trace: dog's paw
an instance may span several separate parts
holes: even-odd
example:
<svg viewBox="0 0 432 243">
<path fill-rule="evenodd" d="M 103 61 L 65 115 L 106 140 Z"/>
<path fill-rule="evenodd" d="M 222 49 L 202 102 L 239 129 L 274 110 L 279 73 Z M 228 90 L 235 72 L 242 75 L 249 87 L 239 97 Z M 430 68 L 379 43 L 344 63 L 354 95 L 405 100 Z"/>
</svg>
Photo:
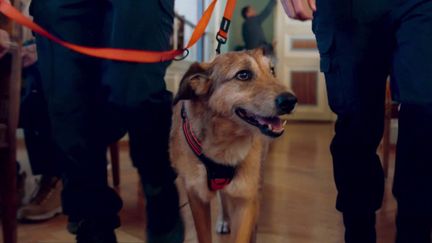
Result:
<svg viewBox="0 0 432 243">
<path fill-rule="evenodd" d="M 221 234 L 228 234 L 230 233 L 230 229 L 228 221 L 222 220 L 218 220 L 217 224 L 216 225 L 216 233 Z"/>
</svg>

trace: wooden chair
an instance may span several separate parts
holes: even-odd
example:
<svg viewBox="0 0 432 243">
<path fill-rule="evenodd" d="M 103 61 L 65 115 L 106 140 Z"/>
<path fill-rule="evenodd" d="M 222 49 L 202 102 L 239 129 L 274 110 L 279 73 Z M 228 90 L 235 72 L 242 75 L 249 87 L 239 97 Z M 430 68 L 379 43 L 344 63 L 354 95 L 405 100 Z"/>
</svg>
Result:
<svg viewBox="0 0 432 243">
<path fill-rule="evenodd" d="M 0 17 L 0 28 L 7 31 L 10 35 L 12 43 L 11 48 L 8 55 L 0 59 L 0 151 L 0 191 L 2 218 L 3 241 L 9 243 L 17 243 L 17 228 L 16 213 L 17 209 L 16 184 L 16 130 L 18 123 L 19 104 L 21 81 L 21 49 L 20 51 L 21 33 L 20 28 L 1 16 Z M 11 1 L 16 3 L 18 1 Z"/>
</svg>

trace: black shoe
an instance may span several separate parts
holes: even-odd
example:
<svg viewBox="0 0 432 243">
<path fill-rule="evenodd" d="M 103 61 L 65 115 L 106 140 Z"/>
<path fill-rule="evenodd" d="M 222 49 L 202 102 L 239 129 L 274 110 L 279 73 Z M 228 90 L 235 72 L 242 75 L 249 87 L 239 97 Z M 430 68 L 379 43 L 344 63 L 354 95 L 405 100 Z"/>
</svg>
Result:
<svg viewBox="0 0 432 243">
<path fill-rule="evenodd" d="M 163 243 L 182 243 L 184 240 L 184 227 L 180 216 L 179 207 L 179 201 L 177 189 L 174 183 L 169 183 L 165 185 L 157 187 L 149 185 L 148 184 L 143 186 L 146 197 L 147 220 L 148 224 L 147 233 L 148 242 L 150 243 L 154 242 Z"/>
<path fill-rule="evenodd" d="M 115 236 L 114 229 L 110 231 L 88 232 L 84 233 L 78 233 L 76 237 L 76 242 L 79 243 L 117 243 L 116 234 Z"/>
<path fill-rule="evenodd" d="M 166 233 L 154 234 L 150 231 L 147 232 L 147 243 L 183 243 L 184 241 L 184 227 L 183 223 L 181 219 L 179 219 L 177 223 L 171 231 Z"/>
<path fill-rule="evenodd" d="M 100 222 L 89 220 L 83 220 L 79 222 L 69 222 L 68 227 L 69 232 L 76 235 L 76 242 L 79 243 L 117 243 L 116 234 L 115 236 L 114 228 L 110 227 L 102 227 Z"/>
<path fill-rule="evenodd" d="M 396 243 L 432 243 L 432 223 L 430 217 L 423 215 L 415 215 L 415 213 L 407 214 L 401 213 L 399 212 L 396 219 L 397 232 L 396 237 Z"/>
<path fill-rule="evenodd" d="M 375 213 L 367 213 L 363 214 L 359 213 L 350 214 L 344 213 L 343 215 L 343 219 L 345 227 L 345 243 L 376 243 L 375 217 Z"/>
</svg>

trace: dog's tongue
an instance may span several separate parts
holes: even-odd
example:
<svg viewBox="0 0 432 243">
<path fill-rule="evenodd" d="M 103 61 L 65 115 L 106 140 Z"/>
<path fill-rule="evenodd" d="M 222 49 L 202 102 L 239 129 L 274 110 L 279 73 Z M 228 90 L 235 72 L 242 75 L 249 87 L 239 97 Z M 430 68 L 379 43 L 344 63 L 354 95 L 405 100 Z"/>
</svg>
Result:
<svg viewBox="0 0 432 243">
<path fill-rule="evenodd" d="M 257 119 L 260 124 L 268 124 L 272 126 L 273 130 L 279 130 L 283 129 L 283 125 L 282 120 L 277 117 L 258 117 Z"/>
</svg>

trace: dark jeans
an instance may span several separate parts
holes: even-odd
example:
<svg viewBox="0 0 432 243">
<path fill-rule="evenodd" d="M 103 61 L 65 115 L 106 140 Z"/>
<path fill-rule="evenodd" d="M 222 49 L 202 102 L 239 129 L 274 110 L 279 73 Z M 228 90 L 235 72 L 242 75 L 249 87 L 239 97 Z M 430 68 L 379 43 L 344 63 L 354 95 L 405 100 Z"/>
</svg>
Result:
<svg viewBox="0 0 432 243">
<path fill-rule="evenodd" d="M 52 137 L 51 126 L 46 101 L 43 94 L 41 77 L 36 65 L 35 64 L 23 69 L 23 77 L 24 83 L 22 91 L 20 109 L 20 119 L 19 126 L 23 129 L 25 142 L 31 168 L 34 175 L 51 176 L 60 177 L 61 173 L 60 168 L 60 160 L 63 159 L 58 147 L 54 142 Z"/>
<path fill-rule="evenodd" d="M 355 0 L 346 1 L 328 0 L 320 0 L 318 4 L 313 23 L 313 30 L 316 36 L 321 57 L 321 70 L 325 73 L 329 103 L 332 109 L 338 116 L 335 128 L 336 133 L 331 144 L 334 168 L 334 177 L 338 192 L 336 207 L 345 215 L 364 215 L 373 213 L 381 207 L 384 189 L 384 177 L 379 158 L 376 152 L 382 136 L 383 128 L 385 89 L 387 76 L 391 75 L 393 95 L 401 104 L 394 185 L 393 191 L 398 203 L 398 242 L 430 243 L 432 206 L 432 160 L 428 151 L 432 146 L 432 57 L 432 1 L 400 1 L 385 7 L 381 6 L 381 11 L 370 9 L 355 9 L 363 4 L 372 6 L 385 1 Z"/>
<path fill-rule="evenodd" d="M 39 65 L 53 129 L 54 139 L 67 159 L 62 165 L 64 172 L 64 187 L 62 195 L 63 210 L 73 222 L 81 219 L 98 220 L 107 227 L 115 228 L 119 225 L 117 214 L 123 204 L 116 192 L 107 185 L 107 172 L 106 149 L 108 145 L 129 132 L 130 152 L 134 165 L 138 170 L 144 187 L 161 187 L 174 182 L 175 175 L 170 166 L 168 152 L 168 141 L 171 117 L 171 93 L 165 90 L 164 76 L 168 63 L 144 64 L 104 61 L 75 53 L 43 38 L 37 38 Z M 160 51 L 170 49 L 173 19 L 173 0 L 148 0 L 144 1 L 128 0 L 33 0 L 30 11 L 36 22 L 61 38 L 77 44 L 92 46 L 106 46 Z M 177 195 L 174 189 L 170 199 L 165 202 L 171 210 L 166 208 L 158 211 L 161 215 L 177 211 Z M 172 215 L 173 221 L 177 215 Z"/>
</svg>

